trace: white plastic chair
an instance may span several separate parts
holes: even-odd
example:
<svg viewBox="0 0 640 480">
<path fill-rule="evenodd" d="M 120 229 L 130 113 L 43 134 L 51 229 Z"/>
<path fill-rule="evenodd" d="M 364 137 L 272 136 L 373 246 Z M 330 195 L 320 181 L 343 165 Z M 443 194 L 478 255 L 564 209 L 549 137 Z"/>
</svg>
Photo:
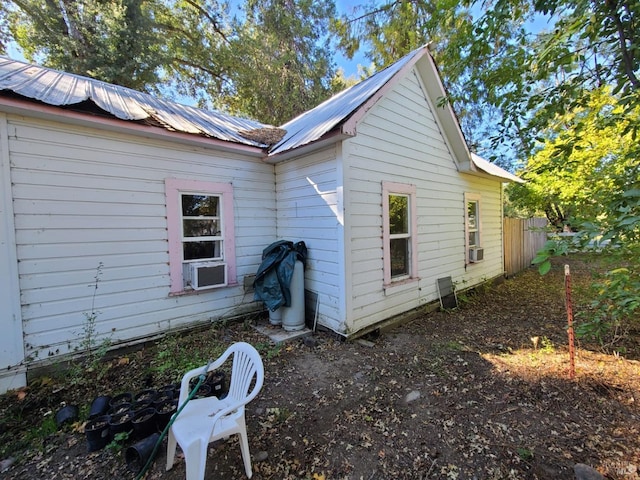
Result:
<svg viewBox="0 0 640 480">
<path fill-rule="evenodd" d="M 246 475 L 251 479 L 252 471 L 250 453 L 248 443 L 245 418 L 245 405 L 257 395 L 263 385 L 264 377 L 264 367 L 259 354 L 255 348 L 247 343 L 239 342 L 230 346 L 216 361 L 209 365 L 207 372 L 217 369 L 233 354 L 231 377 L 229 381 L 229 391 L 225 398 L 208 397 L 191 400 L 177 416 L 169 431 L 166 470 L 170 470 L 174 463 L 177 443 L 182 448 L 185 458 L 187 480 L 204 480 L 208 446 L 210 442 L 236 434 L 240 435 L 240 444 Z M 190 380 L 202 374 L 207 366 L 190 370 L 183 376 L 180 392 L 179 405 L 183 404 L 188 397 Z"/>
</svg>

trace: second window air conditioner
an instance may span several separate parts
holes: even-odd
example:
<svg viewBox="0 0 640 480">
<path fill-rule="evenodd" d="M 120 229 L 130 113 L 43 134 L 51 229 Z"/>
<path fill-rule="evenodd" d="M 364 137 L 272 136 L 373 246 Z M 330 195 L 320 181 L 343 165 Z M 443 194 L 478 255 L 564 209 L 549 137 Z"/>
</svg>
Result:
<svg viewBox="0 0 640 480">
<path fill-rule="evenodd" d="M 472 263 L 476 263 L 482 261 L 484 258 L 484 249 L 480 247 L 471 247 L 469 250 L 469 261 Z"/>
</svg>

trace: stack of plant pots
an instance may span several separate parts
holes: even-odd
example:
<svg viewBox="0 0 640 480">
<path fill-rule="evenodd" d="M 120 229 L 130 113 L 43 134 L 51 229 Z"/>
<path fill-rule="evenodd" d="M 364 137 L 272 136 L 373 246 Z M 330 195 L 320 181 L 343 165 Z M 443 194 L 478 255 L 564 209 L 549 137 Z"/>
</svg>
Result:
<svg viewBox="0 0 640 480">
<path fill-rule="evenodd" d="M 103 448 L 120 433 L 129 432 L 128 440 L 137 440 L 146 439 L 164 430 L 177 410 L 180 388 L 180 384 L 171 384 L 158 389 L 147 389 L 139 391 L 135 395 L 129 392 L 121 393 L 115 396 L 100 396 L 95 398 L 90 406 L 88 421 L 85 427 L 89 453 Z M 200 387 L 195 398 L 199 398 L 214 395 L 222 399 L 227 394 L 226 377 L 224 372 L 211 371 Z M 132 461 L 139 462 L 140 458 L 139 452 L 130 452 Z"/>
</svg>

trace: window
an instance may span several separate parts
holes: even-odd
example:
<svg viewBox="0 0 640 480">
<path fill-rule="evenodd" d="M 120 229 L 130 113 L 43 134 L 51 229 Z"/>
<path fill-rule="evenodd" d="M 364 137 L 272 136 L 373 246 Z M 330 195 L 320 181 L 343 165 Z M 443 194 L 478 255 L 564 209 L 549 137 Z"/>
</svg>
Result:
<svg viewBox="0 0 640 480">
<path fill-rule="evenodd" d="M 468 193 L 465 196 L 465 233 L 466 239 L 465 244 L 467 255 L 467 263 L 475 263 L 483 259 L 483 251 L 481 241 L 481 228 L 480 195 Z"/>
<path fill-rule="evenodd" d="M 180 193 L 180 198 L 182 218 L 183 261 L 206 260 L 222 260 L 222 246 L 223 242 L 222 231 L 222 224 L 220 214 L 220 206 L 222 199 L 220 195 L 197 194 Z"/>
<path fill-rule="evenodd" d="M 478 201 L 467 201 L 467 218 L 468 240 L 468 247 L 476 247 L 480 246 L 479 227 L 479 208 Z"/>
<path fill-rule="evenodd" d="M 416 213 L 415 186 L 388 182 L 383 182 L 383 240 L 384 284 L 388 285 L 394 282 L 417 278 L 417 238 L 415 230 L 417 224 Z"/>
<path fill-rule="evenodd" d="M 171 285 L 170 293 L 179 293 L 198 288 L 198 276 L 202 276 L 200 283 L 201 288 L 210 288 L 217 285 L 236 284 L 235 271 L 235 251 L 233 205 L 233 190 L 231 184 L 224 184 L 189 180 L 167 179 L 165 183 L 166 191 Z M 205 279 L 208 283 L 205 287 L 201 287 Z"/>
</svg>

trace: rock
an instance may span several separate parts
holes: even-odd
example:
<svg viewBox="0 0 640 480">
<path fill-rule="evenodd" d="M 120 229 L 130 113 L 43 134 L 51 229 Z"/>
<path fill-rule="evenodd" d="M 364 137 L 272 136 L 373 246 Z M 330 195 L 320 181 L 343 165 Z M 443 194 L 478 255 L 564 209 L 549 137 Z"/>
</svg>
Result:
<svg viewBox="0 0 640 480">
<path fill-rule="evenodd" d="M 371 348 L 375 347 L 375 343 L 367 340 L 361 339 L 357 339 L 356 342 L 357 343 L 361 345 L 366 347 Z"/>
<path fill-rule="evenodd" d="M 355 373 L 353 377 L 355 382 L 358 383 L 363 383 L 366 374 L 364 372 L 360 371 L 359 371 Z"/>
<path fill-rule="evenodd" d="M 15 462 L 15 458 L 11 457 L 8 458 L 1 461 L 0 462 L 0 472 L 4 472 L 10 468 L 13 464 Z"/>
<path fill-rule="evenodd" d="M 405 398 L 405 403 L 407 404 L 412 402 L 420 398 L 421 395 L 419 391 L 415 390 L 407 394 Z"/>
<path fill-rule="evenodd" d="M 268 452 L 264 451 L 260 451 L 255 455 L 254 460 L 256 462 L 260 462 L 265 461 L 268 457 Z"/>
<path fill-rule="evenodd" d="M 310 348 L 313 348 L 317 346 L 318 345 L 318 341 L 313 337 L 311 336 L 307 336 L 303 338 L 303 341 L 304 345 Z"/>
<path fill-rule="evenodd" d="M 579 463 L 574 466 L 574 472 L 576 476 L 576 480 L 605 480 L 605 477 L 593 468 L 587 465 Z"/>
</svg>

